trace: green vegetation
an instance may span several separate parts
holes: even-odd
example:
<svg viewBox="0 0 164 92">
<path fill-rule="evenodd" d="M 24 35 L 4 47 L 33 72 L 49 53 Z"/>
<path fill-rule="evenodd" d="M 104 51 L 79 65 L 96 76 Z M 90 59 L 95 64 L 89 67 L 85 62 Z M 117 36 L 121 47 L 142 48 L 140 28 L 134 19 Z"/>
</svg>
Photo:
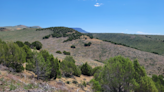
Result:
<svg viewBox="0 0 164 92">
<path fill-rule="evenodd" d="M 84 80 L 82 84 L 84 84 L 82 85 L 86 87 L 86 82 Z"/>
<path fill-rule="evenodd" d="M 76 48 L 73 44 L 71 47 L 72 48 Z"/>
<path fill-rule="evenodd" d="M 52 35 L 46 35 L 48 36 L 44 36 L 43 39 L 47 39 Z"/>
<path fill-rule="evenodd" d="M 40 50 L 42 47 L 42 43 L 38 41 L 36 41 L 32 43 L 32 48 L 34 48 L 34 47 L 38 50 Z"/>
<path fill-rule="evenodd" d="M 8 42 L 6 43 L 0 40 L 0 64 L 2 64 L 6 66 L 11 68 L 10 71 L 17 72 L 22 72 L 24 69 L 23 65 L 26 61 L 26 69 L 32 71 L 36 74 L 38 79 L 48 79 L 52 78 L 56 79 L 58 75 L 59 73 L 60 75 L 60 70 L 59 72 L 60 67 L 58 59 L 54 59 L 53 55 L 50 55 L 46 50 L 42 50 L 39 52 L 34 51 L 32 52 L 29 46 L 26 45 L 21 42 L 17 41 L 16 43 L 10 42 Z M 18 43 L 20 46 L 20 47 L 17 45 Z"/>
<path fill-rule="evenodd" d="M 72 83 L 76 84 L 79 83 L 75 80 L 73 80 Z"/>
<path fill-rule="evenodd" d="M 141 66 L 139 64 L 137 60 L 134 60 L 134 64 L 130 59 L 122 57 L 123 56 L 117 56 L 113 58 L 111 58 L 106 62 L 105 66 L 101 69 L 100 69 L 95 73 L 94 78 L 91 82 L 93 86 L 92 85 L 94 92 L 105 92 L 109 91 L 114 92 L 129 92 L 133 91 L 138 92 L 158 92 L 158 90 L 155 85 L 155 84 L 152 79 L 148 77 L 146 73 L 144 68 Z"/>
<path fill-rule="evenodd" d="M 26 54 L 23 49 L 24 48 L 20 48 L 17 44 L 10 42 L 5 43 L 5 42 L 0 41 L 0 64 L 2 64 L 8 67 L 9 67 L 13 69 L 10 71 L 20 72 L 24 70 L 23 66 L 21 65 L 26 62 Z"/>
<path fill-rule="evenodd" d="M 64 51 L 63 50 L 63 54 L 66 55 L 70 55 L 70 52 Z"/>
<path fill-rule="evenodd" d="M 24 44 L 30 47 L 31 47 L 31 43 L 27 41 L 25 41 Z"/>
<path fill-rule="evenodd" d="M 15 42 L 19 47 L 23 47 L 24 45 L 25 44 L 21 41 L 17 41 Z"/>
<path fill-rule="evenodd" d="M 35 51 L 32 52 L 32 56 L 33 56 L 31 60 L 31 61 L 28 62 L 26 66 L 26 69 L 29 70 L 33 71 L 37 76 L 37 79 L 42 79 L 44 80 L 52 78 L 56 79 L 58 75 L 59 73 L 60 75 L 60 70 L 59 72 L 60 67 L 59 62 L 57 58 L 56 59 L 45 50 L 41 50 L 40 53 L 39 53 Z"/>
<path fill-rule="evenodd" d="M 36 29 L 36 31 L 40 31 L 47 30 L 45 31 L 50 30 L 54 32 L 54 33 L 43 37 L 43 39 L 48 39 L 52 34 L 52 37 L 57 38 L 64 37 L 68 37 L 68 39 L 63 41 L 64 42 L 75 40 L 81 38 L 79 37 L 83 35 L 83 34 L 71 28 L 63 27 L 50 27 L 50 28 Z"/>
<path fill-rule="evenodd" d="M 92 74 L 92 68 L 87 62 L 81 66 L 81 71 L 83 75 L 91 76 Z"/>
<path fill-rule="evenodd" d="M 155 83 L 156 87 L 158 90 L 158 92 L 164 92 L 164 82 L 163 77 L 164 79 L 163 75 L 158 75 L 160 76 L 154 75 L 153 74 L 152 79 Z"/>
<path fill-rule="evenodd" d="M 89 46 L 93 43 L 89 42 L 87 43 L 85 43 L 84 46 Z"/>
<path fill-rule="evenodd" d="M 26 45 L 27 46 L 33 49 L 36 48 L 34 49 L 40 50 L 42 47 L 42 43 L 38 41 L 31 42 L 33 43 L 31 44 L 30 42 L 26 41 L 24 43 L 21 41 L 16 41 L 15 43 L 20 47 L 22 47 Z"/>
<path fill-rule="evenodd" d="M 55 53 L 62 54 L 62 52 L 60 51 L 55 51 L 57 52 Z"/>
<path fill-rule="evenodd" d="M 92 77 L 96 72 L 102 68 L 101 66 L 96 66 L 98 67 L 94 67 L 92 70 L 92 74 L 91 72 Z"/>
<path fill-rule="evenodd" d="M 137 49 L 144 51 L 153 53 L 155 54 L 164 55 L 164 46 L 163 48 L 164 42 L 164 36 L 160 35 L 139 35 L 125 34 L 109 33 L 93 33 L 92 35 L 95 37 L 97 37 L 102 40 L 110 42 L 116 44 L 125 46 Z"/>
<path fill-rule="evenodd" d="M 62 71 L 62 74 L 67 77 L 71 77 L 73 75 L 80 77 L 81 73 L 80 68 L 78 68 L 75 64 L 75 59 L 74 61 L 73 57 L 69 56 L 66 56 L 65 58 L 60 64 L 61 67 L 60 67 Z"/>
</svg>

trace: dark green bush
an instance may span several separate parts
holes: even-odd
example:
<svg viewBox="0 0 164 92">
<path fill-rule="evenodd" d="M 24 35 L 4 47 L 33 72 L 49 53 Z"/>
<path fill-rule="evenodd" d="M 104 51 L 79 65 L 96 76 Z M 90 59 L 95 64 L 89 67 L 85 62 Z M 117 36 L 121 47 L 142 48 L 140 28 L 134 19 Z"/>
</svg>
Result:
<svg viewBox="0 0 164 92">
<path fill-rule="evenodd" d="M 0 42 L 0 63 L 8 67 L 10 67 L 11 71 L 18 72 L 20 72 L 24 70 L 23 66 L 21 65 L 26 62 L 26 53 L 22 47 L 20 47 L 15 43 L 9 42 L 5 43 L 1 42 L 3 43 Z"/>
<path fill-rule="evenodd" d="M 84 75 L 91 76 L 92 74 L 92 68 L 86 61 L 86 63 L 82 65 L 81 70 L 82 74 Z"/>
<path fill-rule="evenodd" d="M 87 43 L 85 43 L 84 46 L 89 46 L 93 43 L 89 42 Z"/>
<path fill-rule="evenodd" d="M 152 53 L 156 54 L 160 54 L 157 52 L 152 52 Z"/>
<path fill-rule="evenodd" d="M 62 72 L 62 74 L 66 76 L 67 77 L 71 77 L 73 75 L 80 77 L 81 73 L 81 71 L 75 64 L 75 59 L 74 61 L 73 57 L 69 56 L 66 56 L 65 58 L 60 64 Z"/>
<path fill-rule="evenodd" d="M 36 41 L 31 44 L 33 45 L 31 46 L 36 47 L 37 50 L 40 50 L 42 47 L 42 43 L 38 41 Z"/>
<path fill-rule="evenodd" d="M 65 82 L 68 84 L 70 84 L 70 81 Z"/>
<path fill-rule="evenodd" d="M 47 39 L 51 36 L 49 35 L 45 36 L 44 35 L 43 39 Z"/>
<path fill-rule="evenodd" d="M 96 66 L 98 67 L 94 67 L 92 70 L 92 74 L 90 75 L 94 75 L 98 70 L 102 68 L 101 66 Z"/>
<path fill-rule="evenodd" d="M 23 47 L 24 45 L 25 44 L 21 41 L 17 41 L 15 42 L 19 47 Z"/>
<path fill-rule="evenodd" d="M 73 44 L 71 47 L 72 48 L 76 48 Z"/>
<path fill-rule="evenodd" d="M 76 84 L 79 83 L 75 80 L 73 80 L 72 83 Z"/>
<path fill-rule="evenodd" d="M 62 54 L 62 52 L 60 51 L 55 51 L 57 52 L 55 53 Z"/>
<path fill-rule="evenodd" d="M 70 52 L 63 51 L 63 54 L 66 55 L 70 55 Z"/>
<path fill-rule="evenodd" d="M 24 44 L 30 47 L 31 47 L 31 43 L 27 41 L 25 41 Z"/>
</svg>

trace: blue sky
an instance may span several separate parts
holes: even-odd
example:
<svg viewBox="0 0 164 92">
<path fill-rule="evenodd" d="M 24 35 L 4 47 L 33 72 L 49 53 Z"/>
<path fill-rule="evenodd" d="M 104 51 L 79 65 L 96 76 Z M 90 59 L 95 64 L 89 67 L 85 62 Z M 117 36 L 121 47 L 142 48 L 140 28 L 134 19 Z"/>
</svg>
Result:
<svg viewBox="0 0 164 92">
<path fill-rule="evenodd" d="M 142 34 L 159 34 L 164 35 L 164 0 L 0 0 L 1 5 L 0 6 L 0 26 L 13 26 L 22 24 L 23 25 L 31 26 L 35 26 L 37 25 L 43 27 L 61 26 L 72 27 L 79 27 L 89 32 L 100 33 L 119 33 Z"/>
</svg>

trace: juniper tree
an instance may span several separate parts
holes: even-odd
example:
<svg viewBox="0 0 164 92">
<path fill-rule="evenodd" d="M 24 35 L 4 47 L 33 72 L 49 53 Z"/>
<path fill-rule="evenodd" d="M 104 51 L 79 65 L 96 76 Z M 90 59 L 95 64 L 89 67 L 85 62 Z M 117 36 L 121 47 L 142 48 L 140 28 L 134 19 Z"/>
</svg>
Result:
<svg viewBox="0 0 164 92">
<path fill-rule="evenodd" d="M 134 78 L 133 77 L 135 71 L 132 63 L 130 60 L 130 59 L 122 57 L 123 56 L 117 56 L 113 58 L 110 58 L 106 63 L 101 71 L 97 74 L 95 74 L 95 76 L 96 80 L 100 82 L 101 85 L 103 90 L 106 92 L 110 91 L 111 92 L 128 92 L 132 90 L 137 86 L 138 86 L 138 85 Z"/>
</svg>

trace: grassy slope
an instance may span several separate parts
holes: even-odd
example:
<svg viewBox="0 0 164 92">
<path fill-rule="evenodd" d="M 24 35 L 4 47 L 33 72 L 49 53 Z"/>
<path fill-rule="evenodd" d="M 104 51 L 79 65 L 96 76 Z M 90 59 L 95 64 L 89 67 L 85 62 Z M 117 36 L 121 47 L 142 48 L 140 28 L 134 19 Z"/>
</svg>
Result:
<svg viewBox="0 0 164 92">
<path fill-rule="evenodd" d="M 4 40 L 5 41 L 15 41 L 19 40 L 24 41 L 30 41 L 31 42 L 42 39 L 42 37 L 47 35 L 51 33 L 53 33 L 53 32 L 48 30 L 46 31 L 34 31 L 37 29 L 33 28 L 27 28 L 25 29 L 18 30 L 12 31 L 0 32 L 0 39 Z"/>
<path fill-rule="evenodd" d="M 93 33 L 93 36 L 98 38 L 102 40 L 108 40 L 118 43 L 122 43 L 127 45 L 133 47 L 137 48 L 143 51 L 150 52 L 156 52 L 160 54 L 160 55 L 164 55 L 164 44 L 163 39 L 164 41 L 164 36 L 160 35 L 140 35 L 124 34 L 108 33 Z"/>
<path fill-rule="evenodd" d="M 81 37 L 81 39 L 70 41 L 64 43 L 62 42 L 68 38 L 66 37 L 58 38 L 54 38 L 44 39 L 43 41 L 42 37 L 47 34 L 51 31 L 37 31 L 33 30 L 26 32 L 28 31 L 16 31 L 0 32 L 0 37 L 3 39 L 1 40 L 10 41 L 14 41 L 19 40 L 24 41 L 26 40 L 31 42 L 35 40 L 41 41 L 43 45 L 43 49 L 46 49 L 56 57 L 60 58 L 58 59 L 62 59 L 66 56 L 64 55 L 54 53 L 58 50 L 59 50 L 63 52 L 64 50 L 67 51 L 71 52 L 71 54 L 75 59 L 77 62 L 75 63 L 79 65 L 85 62 L 88 62 L 90 65 L 95 66 L 103 65 L 102 63 L 94 61 L 97 60 L 102 61 L 115 56 L 120 55 L 130 58 L 131 60 L 138 59 L 140 64 L 144 66 L 146 69 L 148 74 L 161 74 L 163 73 L 164 65 L 164 56 L 162 56 L 146 52 L 145 52 L 131 48 L 125 47 L 125 46 L 110 44 L 112 43 L 102 41 L 97 39 L 91 39 L 87 38 L 85 41 L 85 37 Z M 84 47 L 84 43 L 89 43 L 87 42 L 92 42 L 92 45 L 89 47 Z M 77 47 L 74 49 L 70 48 L 71 45 L 75 45 Z M 137 38 L 139 38 L 135 36 L 131 36 L 132 39 Z M 150 38 L 146 38 L 144 39 L 148 39 Z M 2 37 L 3 35 L 5 38 Z M 140 38 L 141 39 L 142 35 Z"/>
</svg>

